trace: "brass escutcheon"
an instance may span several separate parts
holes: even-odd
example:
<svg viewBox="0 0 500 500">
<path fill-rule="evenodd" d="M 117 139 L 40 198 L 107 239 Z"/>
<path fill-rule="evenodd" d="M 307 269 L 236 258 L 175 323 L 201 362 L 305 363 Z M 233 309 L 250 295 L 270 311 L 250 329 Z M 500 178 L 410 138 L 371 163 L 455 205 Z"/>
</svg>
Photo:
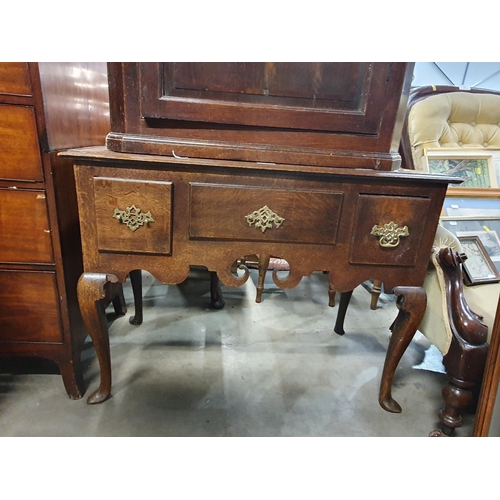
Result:
<svg viewBox="0 0 500 500">
<path fill-rule="evenodd" d="M 400 228 L 397 223 L 392 221 L 386 225 L 385 223 L 383 227 L 379 227 L 376 225 L 374 225 L 370 234 L 375 236 L 379 238 L 379 243 L 381 247 L 388 248 L 393 248 L 398 246 L 400 242 L 400 238 L 403 237 L 409 236 L 409 231 L 407 226 Z"/>
<path fill-rule="evenodd" d="M 270 229 L 273 227 L 273 223 L 276 228 L 279 228 L 285 219 L 279 216 L 275 213 L 266 205 L 258 210 L 253 212 L 245 217 L 249 225 L 250 226 L 254 225 L 254 227 L 259 228 L 264 233 L 266 229 Z"/>
<path fill-rule="evenodd" d="M 117 219 L 121 222 L 127 225 L 127 226 L 132 232 L 136 231 L 139 227 L 144 225 L 145 223 L 154 222 L 153 218 L 150 211 L 146 213 L 141 213 L 141 209 L 133 205 L 131 207 L 127 207 L 124 211 L 115 208 L 114 212 L 113 217 Z"/>
</svg>

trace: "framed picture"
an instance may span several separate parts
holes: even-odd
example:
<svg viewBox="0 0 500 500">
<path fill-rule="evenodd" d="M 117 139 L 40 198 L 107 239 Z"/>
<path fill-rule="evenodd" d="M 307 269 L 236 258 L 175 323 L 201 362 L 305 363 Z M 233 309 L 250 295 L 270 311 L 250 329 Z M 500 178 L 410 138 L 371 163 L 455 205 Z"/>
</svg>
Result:
<svg viewBox="0 0 500 500">
<path fill-rule="evenodd" d="M 500 219 L 500 198 L 485 198 L 487 197 L 475 198 L 454 196 L 445 198 L 443 205 L 443 215 L 451 217 L 473 217 L 477 218 L 488 217 L 496 217 Z"/>
<path fill-rule="evenodd" d="M 458 237 L 477 236 L 480 240 L 495 268 L 500 272 L 500 217 L 451 217 L 445 216 L 440 218 L 440 224 L 456 236 Z"/>
<path fill-rule="evenodd" d="M 467 256 L 467 260 L 462 264 L 464 272 L 464 280 L 467 285 L 471 286 L 486 283 L 495 283 L 500 281 L 500 274 L 489 257 L 479 237 L 470 235 L 472 236 L 460 236 L 459 239 L 464 251 Z"/>
<path fill-rule="evenodd" d="M 453 148 L 441 148 L 437 149 L 428 149 L 424 150 L 423 165 L 430 173 L 439 173 L 462 178 L 463 182 L 448 189 L 448 196 L 479 196 L 498 197 L 500 190 L 500 151 L 496 150 Z"/>
</svg>

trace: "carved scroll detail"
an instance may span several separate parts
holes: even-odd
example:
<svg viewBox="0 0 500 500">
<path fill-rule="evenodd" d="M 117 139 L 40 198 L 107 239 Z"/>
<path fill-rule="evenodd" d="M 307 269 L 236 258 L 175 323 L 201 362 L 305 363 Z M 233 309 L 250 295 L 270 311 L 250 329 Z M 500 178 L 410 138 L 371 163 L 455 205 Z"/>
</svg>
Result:
<svg viewBox="0 0 500 500">
<path fill-rule="evenodd" d="M 150 211 L 146 213 L 141 213 L 141 209 L 133 205 L 131 207 L 127 207 L 126 210 L 120 210 L 119 208 L 115 208 L 113 216 L 115 218 L 126 225 L 132 232 L 136 231 L 139 227 L 144 225 L 145 223 L 154 222 L 154 219 Z"/>
<path fill-rule="evenodd" d="M 396 222 L 392 221 L 390 223 L 386 224 L 382 227 L 374 225 L 370 234 L 375 236 L 379 238 L 379 243 L 381 247 L 388 248 L 393 248 L 398 246 L 400 242 L 400 238 L 403 237 L 409 236 L 409 231 L 407 226 L 400 228 Z"/>
<path fill-rule="evenodd" d="M 258 210 L 253 212 L 245 217 L 250 227 L 255 224 L 254 227 L 259 228 L 264 233 L 267 229 L 271 229 L 273 227 L 273 223 L 276 228 L 279 228 L 285 219 L 281 217 L 275 213 L 266 205 Z"/>
</svg>

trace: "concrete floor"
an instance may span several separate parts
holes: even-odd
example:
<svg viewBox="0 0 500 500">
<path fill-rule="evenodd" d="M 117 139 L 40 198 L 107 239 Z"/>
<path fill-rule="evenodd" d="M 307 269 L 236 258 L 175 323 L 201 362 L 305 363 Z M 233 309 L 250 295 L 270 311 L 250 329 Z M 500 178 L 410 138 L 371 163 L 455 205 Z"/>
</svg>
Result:
<svg viewBox="0 0 500 500">
<path fill-rule="evenodd" d="M 269 271 L 262 303 L 254 303 L 257 271 L 252 270 L 248 282 L 240 288 L 222 287 L 226 304 L 223 310 L 210 310 L 208 275 L 196 269 L 187 281 L 177 286 L 162 285 L 144 272 L 144 323 L 139 326 L 129 325 L 128 316 L 133 313 L 132 292 L 127 281 L 125 294 L 129 308 L 127 316 L 116 319 L 110 314 L 110 335 L 113 376 L 113 398 L 99 405 L 87 405 L 86 398 L 98 385 L 98 367 L 92 344 L 87 344 L 82 356 L 89 390 L 83 399 L 74 402 L 66 396 L 61 379 L 51 364 L 37 360 L 0 360 L 0 436 L 294 436 L 425 437 L 438 426 L 437 413 L 442 405 L 441 388 L 445 380 L 440 359 L 425 338 L 418 334 L 403 357 L 395 376 L 393 395 L 403 408 L 403 414 L 390 414 L 378 405 L 378 390 L 391 324 L 397 313 L 393 296 L 382 294 L 377 311 L 369 310 L 370 295 L 363 285 L 355 290 L 346 319 L 346 336 L 340 337 L 332 331 L 338 308 L 328 308 L 327 276 L 317 273 L 305 278 L 295 289 L 283 291 L 275 286 Z M 455 431 L 455 437 L 471 436 L 475 417 L 466 414 L 464 426 Z"/>
</svg>

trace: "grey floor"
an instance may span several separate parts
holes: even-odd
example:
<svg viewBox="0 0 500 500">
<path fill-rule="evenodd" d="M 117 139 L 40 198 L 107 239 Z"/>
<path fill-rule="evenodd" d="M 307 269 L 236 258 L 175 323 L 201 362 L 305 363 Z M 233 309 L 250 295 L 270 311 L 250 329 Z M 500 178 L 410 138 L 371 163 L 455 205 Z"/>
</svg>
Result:
<svg viewBox="0 0 500 500">
<path fill-rule="evenodd" d="M 437 413 L 442 405 L 441 388 L 445 380 L 439 355 L 419 332 L 403 357 L 395 376 L 393 395 L 403 408 L 402 414 L 390 414 L 378 405 L 378 390 L 391 324 L 397 312 L 393 296 L 382 294 L 377 311 L 369 310 L 370 295 L 364 285 L 355 289 L 346 320 L 346 336 L 340 337 L 332 331 L 338 308 L 328 308 L 327 276 L 319 272 L 304 278 L 296 288 L 284 291 L 275 286 L 269 271 L 262 303 L 254 303 L 257 271 L 253 270 L 246 284 L 238 288 L 222 287 L 226 303 L 223 310 L 210 310 L 207 273 L 195 269 L 189 279 L 179 286 L 165 286 L 144 272 L 144 324 L 132 326 L 127 319 L 133 312 L 132 294 L 128 281 L 124 288 L 129 309 L 127 316 L 114 319 L 109 308 L 113 385 L 112 398 L 100 405 L 88 405 L 85 398 L 98 386 L 98 365 L 92 345 L 88 343 L 83 353 L 86 381 L 89 387 L 83 400 L 73 401 L 67 397 L 56 369 L 36 360 L 0 360 L 0 436 L 234 436 L 425 437 L 438 426 Z M 454 437 L 471 436 L 475 416 L 466 414 L 463 426 L 455 431 Z"/>
</svg>

